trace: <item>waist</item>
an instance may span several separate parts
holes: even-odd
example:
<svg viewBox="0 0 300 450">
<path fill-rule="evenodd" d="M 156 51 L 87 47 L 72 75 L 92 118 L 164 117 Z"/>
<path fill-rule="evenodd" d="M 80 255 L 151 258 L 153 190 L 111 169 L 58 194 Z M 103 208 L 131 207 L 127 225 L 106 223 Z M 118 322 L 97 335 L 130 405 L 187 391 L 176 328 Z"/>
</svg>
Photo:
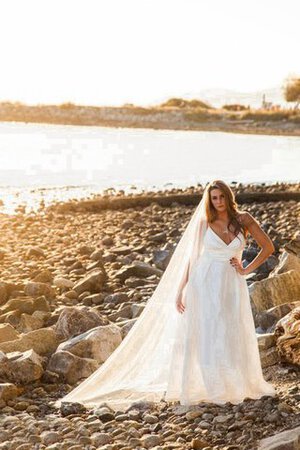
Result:
<svg viewBox="0 0 300 450">
<path fill-rule="evenodd" d="M 235 258 L 240 259 L 240 254 L 239 252 L 235 252 L 229 251 L 228 252 L 213 250 L 208 250 L 207 248 L 207 250 L 203 252 L 200 256 L 198 260 L 206 259 L 213 260 L 224 261 L 228 261 L 233 257 L 237 257 Z"/>
</svg>

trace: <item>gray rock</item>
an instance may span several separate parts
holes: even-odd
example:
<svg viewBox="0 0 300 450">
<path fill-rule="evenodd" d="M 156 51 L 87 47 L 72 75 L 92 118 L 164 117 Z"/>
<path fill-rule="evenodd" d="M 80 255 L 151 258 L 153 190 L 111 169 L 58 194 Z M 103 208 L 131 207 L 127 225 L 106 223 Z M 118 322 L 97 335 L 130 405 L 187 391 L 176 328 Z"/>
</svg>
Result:
<svg viewBox="0 0 300 450">
<path fill-rule="evenodd" d="M 83 279 L 79 281 L 73 286 L 73 290 L 80 294 L 86 291 L 88 291 L 91 293 L 96 293 L 100 292 L 107 278 L 107 277 L 106 273 L 102 270 L 96 269 L 91 273 L 87 274 Z"/>
<path fill-rule="evenodd" d="M 119 279 L 122 283 L 123 282 L 128 278 L 132 276 L 141 277 L 147 277 L 151 275 L 155 275 L 160 276 L 164 273 L 160 270 L 155 267 L 154 267 L 147 263 L 140 261 L 135 261 L 131 264 L 133 265 L 126 266 L 118 271 L 115 275 L 115 278 Z"/>
<path fill-rule="evenodd" d="M 258 450 L 298 450 L 300 447 L 300 426 L 293 429 L 281 432 L 274 435 L 270 437 L 265 438 L 259 441 L 258 446 Z"/>
<path fill-rule="evenodd" d="M 41 439 L 43 444 L 47 446 L 48 446 L 55 443 L 60 441 L 61 440 L 61 436 L 59 433 L 52 431 L 43 431 L 41 434 Z"/>
<path fill-rule="evenodd" d="M 129 300 L 128 295 L 124 293 L 114 293 L 116 294 L 111 294 L 105 297 L 104 302 L 105 303 L 114 303 L 115 305 L 126 302 Z"/>
<path fill-rule="evenodd" d="M 150 241 L 160 243 L 165 243 L 167 238 L 167 234 L 164 230 L 163 232 L 157 233 L 153 235 L 150 235 L 149 238 Z"/>
<path fill-rule="evenodd" d="M 172 244 L 168 243 L 164 246 L 164 248 L 160 250 L 154 250 L 153 255 L 153 262 L 157 268 L 158 268 L 164 271 L 166 268 L 169 262 L 174 251 L 174 247 Z"/>
<path fill-rule="evenodd" d="M 280 361 L 280 357 L 277 348 L 274 346 L 269 348 L 260 350 L 260 356 L 261 364 L 262 368 L 268 367 L 276 364 Z"/>
<path fill-rule="evenodd" d="M 259 350 L 265 350 L 270 348 L 271 347 L 276 345 L 276 339 L 274 333 L 267 333 L 259 335 L 257 339 L 258 341 Z"/>
<path fill-rule="evenodd" d="M 91 436 L 92 444 L 98 447 L 98 446 L 110 443 L 114 440 L 113 439 L 111 435 L 107 433 L 93 433 Z"/>
<path fill-rule="evenodd" d="M 51 356 L 46 370 L 57 373 L 63 380 L 70 384 L 74 384 L 78 381 L 91 375 L 99 366 L 99 365 L 95 360 L 87 358 L 81 358 L 72 354 L 72 353 L 65 351 L 58 351 Z"/>
<path fill-rule="evenodd" d="M 64 308 L 59 317 L 55 326 L 55 331 L 60 338 L 64 340 L 76 336 L 85 332 L 91 329 L 108 323 L 107 319 L 102 317 L 100 313 L 96 310 L 84 306 L 78 307 L 68 307 Z"/>
<path fill-rule="evenodd" d="M 160 444 L 161 442 L 161 437 L 158 435 L 150 434 L 146 434 L 145 436 L 144 434 L 140 440 L 140 441 L 143 447 L 144 447 L 147 449 L 153 448 L 155 446 Z"/>
<path fill-rule="evenodd" d="M 260 328 L 263 332 L 267 332 L 269 333 L 273 332 L 276 324 L 281 318 L 285 316 L 296 307 L 300 306 L 300 301 L 294 301 L 296 302 L 291 302 L 280 304 L 282 305 L 275 306 L 265 311 L 258 312 L 255 316 L 255 326 Z"/>
<path fill-rule="evenodd" d="M 74 285 L 74 282 L 68 279 L 61 277 L 55 277 L 53 281 L 53 283 L 56 287 L 61 288 L 72 289 Z"/>
<path fill-rule="evenodd" d="M 116 321 L 118 318 L 131 319 L 133 315 L 132 309 L 131 305 L 124 305 L 126 306 L 121 306 L 119 310 L 114 313 L 109 315 L 108 318 L 108 319 L 112 321 Z"/>
</svg>

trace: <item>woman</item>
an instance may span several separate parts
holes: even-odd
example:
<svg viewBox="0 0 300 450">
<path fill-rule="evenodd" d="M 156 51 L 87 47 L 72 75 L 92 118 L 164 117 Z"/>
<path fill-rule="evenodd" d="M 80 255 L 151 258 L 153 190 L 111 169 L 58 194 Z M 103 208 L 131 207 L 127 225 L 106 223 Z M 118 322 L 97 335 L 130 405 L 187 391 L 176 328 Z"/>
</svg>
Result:
<svg viewBox="0 0 300 450">
<path fill-rule="evenodd" d="M 197 403 L 198 399 L 219 403 L 226 401 L 238 403 L 246 397 L 257 398 L 265 394 L 274 395 L 276 390 L 263 379 L 257 341 L 247 285 L 244 277 L 261 265 L 274 251 L 273 243 L 250 213 L 238 211 L 232 190 L 222 180 L 216 180 L 206 187 L 205 203 L 206 219 L 206 230 L 201 253 L 187 277 L 186 282 L 176 302 L 177 310 L 187 316 L 179 324 L 178 334 L 183 338 L 177 341 L 174 347 L 170 372 L 179 374 L 176 378 L 169 378 L 166 400 L 175 400 L 180 391 L 180 402 L 187 405 Z M 241 262 L 242 252 L 245 245 L 245 239 L 248 234 L 252 235 L 262 249 L 254 260 L 245 269 Z"/>
<path fill-rule="evenodd" d="M 219 179 L 207 184 L 201 200 L 190 220 L 156 288 L 139 318 L 118 347 L 97 370 L 68 394 L 56 402 L 56 406 L 69 402 L 79 402 L 87 406 L 106 404 L 123 412 L 138 401 L 178 401 L 183 405 L 191 405 L 202 401 L 218 403 L 239 403 L 246 397 L 259 398 L 263 395 L 276 395 L 274 387 L 263 378 L 247 285 L 244 276 L 259 266 L 274 250 L 273 244 L 252 216 L 246 212 L 239 212 L 231 188 Z M 247 268 L 242 268 L 241 259 L 247 233 L 251 233 L 263 249 Z"/>
</svg>

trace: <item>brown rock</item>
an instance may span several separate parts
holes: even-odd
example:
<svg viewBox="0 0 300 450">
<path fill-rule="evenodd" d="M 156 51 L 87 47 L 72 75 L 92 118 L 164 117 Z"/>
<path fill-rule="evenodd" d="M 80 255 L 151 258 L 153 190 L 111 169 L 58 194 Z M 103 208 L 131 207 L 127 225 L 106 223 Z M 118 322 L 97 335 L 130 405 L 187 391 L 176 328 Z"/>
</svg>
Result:
<svg viewBox="0 0 300 450">
<path fill-rule="evenodd" d="M 18 396 L 20 391 L 18 387 L 12 383 L 0 383 L 0 400 L 4 400 L 5 401 L 10 400 Z"/>
<path fill-rule="evenodd" d="M 9 297 L 9 289 L 7 284 L 2 282 L 0 282 L 0 305 L 4 304 L 7 301 Z"/>
<path fill-rule="evenodd" d="M 103 363 L 118 346 L 122 341 L 122 337 L 120 329 L 115 325 L 111 324 L 106 326 L 97 327 L 75 337 L 59 345 L 56 351 L 67 351 L 77 356 L 82 357 L 90 358 L 95 360 L 99 363 Z"/>
<path fill-rule="evenodd" d="M 294 364 L 300 365 L 300 307 L 295 307 L 290 313 L 285 316 L 277 323 L 274 331 L 276 339 L 276 346 L 279 354 L 282 361 L 288 362 Z"/>
<path fill-rule="evenodd" d="M 42 358 L 38 355 L 31 349 L 23 353 L 19 352 L 8 353 L 8 355 L 0 354 L 0 376 L 7 379 L 8 381 L 13 382 L 25 384 L 40 379 L 43 373 Z"/>
<path fill-rule="evenodd" d="M 86 291 L 90 292 L 91 293 L 95 293 L 100 292 L 105 282 L 107 277 L 105 273 L 101 270 L 96 269 L 91 273 L 87 274 L 83 279 L 79 281 L 73 286 L 73 290 L 80 294 Z"/>
<path fill-rule="evenodd" d="M 40 248 L 36 246 L 35 247 L 31 247 L 27 250 L 26 254 L 26 258 L 36 257 L 39 258 L 45 258 L 45 254 L 43 250 Z"/>
<path fill-rule="evenodd" d="M 9 300 L 7 303 L 0 308 L 1 313 L 4 314 L 8 312 L 8 311 L 12 311 L 16 310 L 22 313 L 33 314 L 36 310 L 45 311 L 50 311 L 50 307 L 48 302 L 44 296 L 41 296 L 34 299 L 27 297 L 20 297 Z"/>
<path fill-rule="evenodd" d="M 25 294 L 29 296 L 37 297 L 40 296 L 44 296 L 47 298 L 51 299 L 55 298 L 55 291 L 52 287 L 45 283 L 37 282 L 28 282 L 25 287 Z"/>
<path fill-rule="evenodd" d="M 101 316 L 99 312 L 93 309 L 91 309 L 85 306 L 79 307 L 68 307 L 64 308 L 59 317 L 57 322 L 55 326 L 55 330 L 59 337 L 65 340 L 83 333 L 93 328 L 103 325 L 107 325 L 107 320 Z"/>
<path fill-rule="evenodd" d="M 0 324 L 0 343 L 3 342 L 5 342 L 17 339 L 19 336 L 19 334 L 13 326 L 9 324 Z"/>
<path fill-rule="evenodd" d="M 4 342 L 0 343 L 0 351 L 5 353 L 17 351 L 26 351 L 32 349 L 39 355 L 47 355 L 52 353 L 56 350 L 59 343 L 59 340 L 54 330 L 50 328 L 43 328 L 29 332 L 25 335 L 21 335 L 18 339 L 12 341 Z"/>
<path fill-rule="evenodd" d="M 277 305 L 288 302 L 299 301 L 300 299 L 300 272 L 291 269 L 290 271 L 282 273 L 266 279 L 252 283 L 249 288 L 249 292 L 252 300 L 258 312 L 263 311 Z"/>
<path fill-rule="evenodd" d="M 95 360 L 86 358 L 81 358 L 72 354 L 72 353 L 65 351 L 58 351 L 51 356 L 47 369 L 49 371 L 59 374 L 62 379 L 71 384 L 75 384 L 79 380 L 87 377 L 93 373 L 99 366 L 99 365 Z"/>
<path fill-rule="evenodd" d="M 35 282 L 48 283 L 52 283 L 53 277 L 52 273 L 48 270 L 44 270 L 37 274 L 33 280 Z"/>
</svg>

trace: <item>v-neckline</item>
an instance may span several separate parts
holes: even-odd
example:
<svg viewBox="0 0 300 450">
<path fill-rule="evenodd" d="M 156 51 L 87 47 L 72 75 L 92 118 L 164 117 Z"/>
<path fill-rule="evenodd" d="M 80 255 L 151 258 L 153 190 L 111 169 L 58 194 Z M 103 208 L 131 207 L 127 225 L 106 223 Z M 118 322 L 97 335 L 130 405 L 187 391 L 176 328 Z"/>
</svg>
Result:
<svg viewBox="0 0 300 450">
<path fill-rule="evenodd" d="M 229 244 L 228 244 L 212 229 L 208 224 L 208 228 L 212 231 L 215 236 L 217 236 L 222 243 L 228 247 L 230 246 L 233 241 L 238 237 L 236 236 L 231 240 Z"/>
</svg>

